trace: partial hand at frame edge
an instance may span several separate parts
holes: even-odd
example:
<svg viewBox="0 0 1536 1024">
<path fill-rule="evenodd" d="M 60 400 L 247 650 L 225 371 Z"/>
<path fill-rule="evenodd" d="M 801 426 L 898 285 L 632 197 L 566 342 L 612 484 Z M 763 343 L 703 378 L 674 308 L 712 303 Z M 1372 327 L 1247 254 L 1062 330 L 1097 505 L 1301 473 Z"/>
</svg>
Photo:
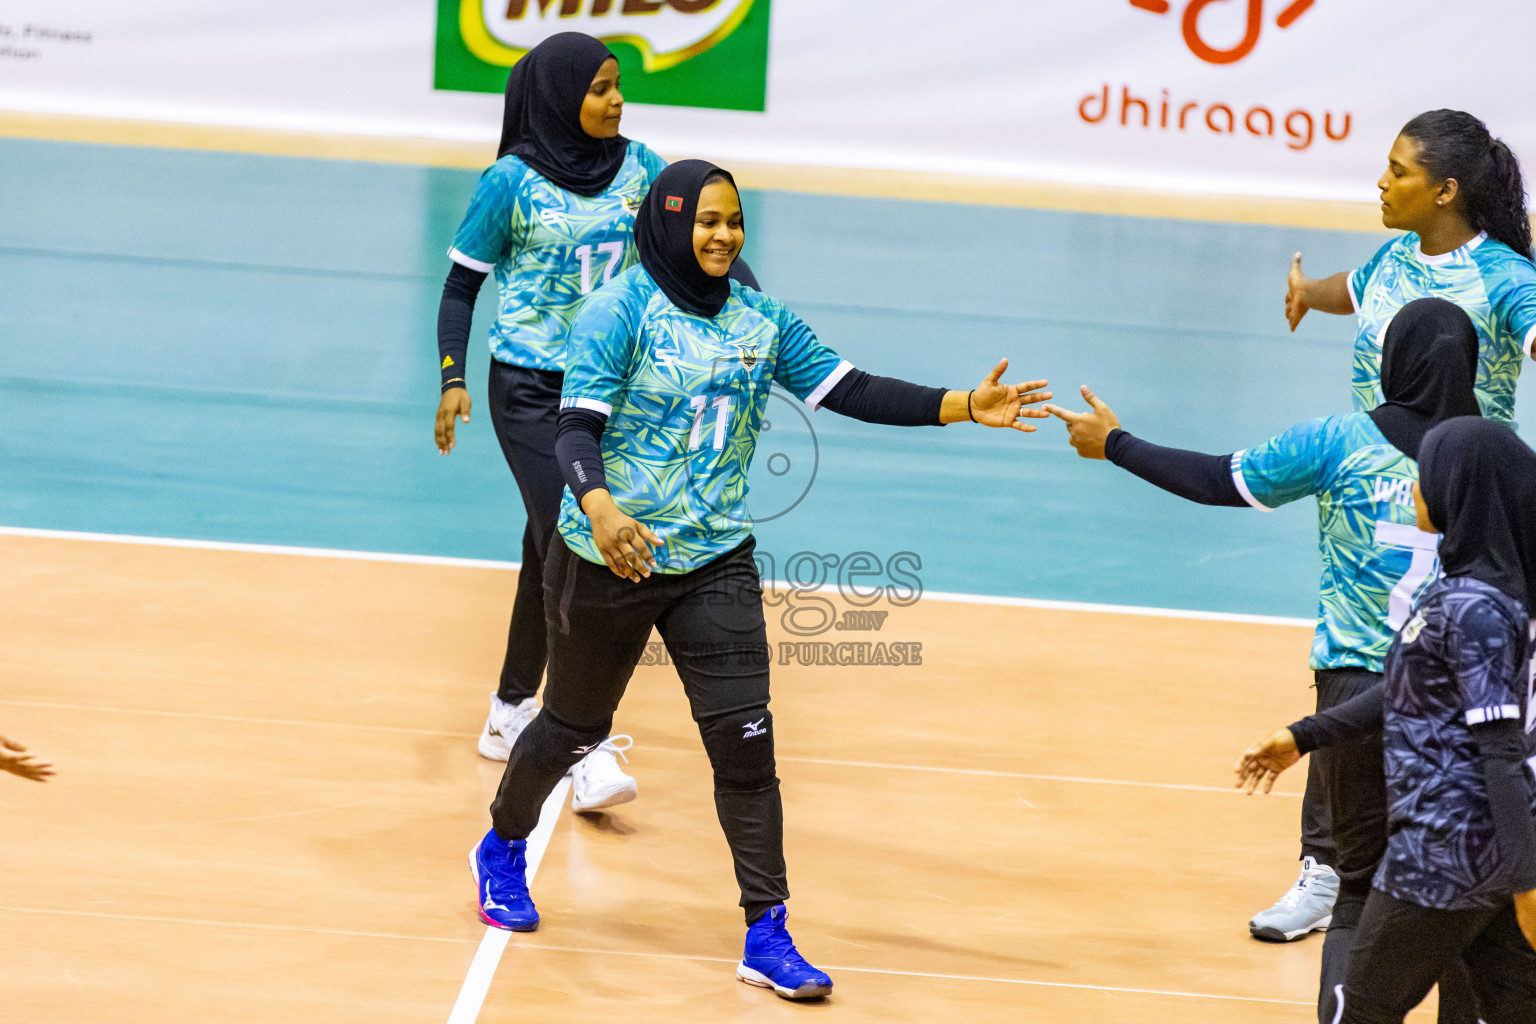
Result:
<svg viewBox="0 0 1536 1024">
<path fill-rule="evenodd" d="M 617 575 L 635 582 L 649 575 L 658 562 L 651 548 L 663 546 L 664 542 L 655 532 L 620 509 L 607 489 L 597 488 L 582 496 L 581 507 L 591 522 L 594 541 L 608 568 Z"/>
</svg>

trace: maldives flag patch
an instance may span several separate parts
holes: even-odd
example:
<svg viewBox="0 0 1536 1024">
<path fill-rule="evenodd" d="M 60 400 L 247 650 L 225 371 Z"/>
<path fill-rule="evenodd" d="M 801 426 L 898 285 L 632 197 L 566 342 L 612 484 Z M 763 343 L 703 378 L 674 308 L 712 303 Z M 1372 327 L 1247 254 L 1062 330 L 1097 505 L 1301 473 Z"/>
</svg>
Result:
<svg viewBox="0 0 1536 1024">
<path fill-rule="evenodd" d="M 668 195 L 665 200 L 665 209 L 669 211 L 681 212 L 683 208 L 683 198 L 679 196 L 672 196 Z"/>
</svg>

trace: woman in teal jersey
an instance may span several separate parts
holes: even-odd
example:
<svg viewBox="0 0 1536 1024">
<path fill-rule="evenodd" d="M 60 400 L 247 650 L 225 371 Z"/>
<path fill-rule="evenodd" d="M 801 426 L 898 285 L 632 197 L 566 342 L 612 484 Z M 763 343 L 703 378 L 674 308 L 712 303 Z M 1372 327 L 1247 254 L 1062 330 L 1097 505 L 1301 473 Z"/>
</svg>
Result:
<svg viewBox="0 0 1536 1024">
<path fill-rule="evenodd" d="M 1522 353 L 1530 354 L 1536 335 L 1536 267 L 1532 263 L 1532 240 L 1520 167 L 1511 150 L 1470 113 L 1441 109 L 1420 114 L 1405 125 L 1388 154 L 1388 167 L 1379 180 L 1383 225 L 1407 233 L 1385 245 L 1360 269 L 1317 280 L 1303 276 L 1299 252 L 1292 260 L 1286 299 L 1286 317 L 1293 332 L 1309 308 L 1336 314 L 1358 314 L 1352 386 L 1356 411 L 1373 408 L 1380 402 L 1380 358 L 1384 330 L 1398 310 L 1414 299 L 1435 295 L 1458 304 L 1471 316 L 1480 340 L 1477 391 L 1483 415 L 1498 422 L 1513 422 L 1515 385 L 1522 367 Z"/>
<path fill-rule="evenodd" d="M 1199 503 L 1269 510 L 1310 495 L 1317 499 L 1322 572 L 1317 625 L 1311 656 L 1319 712 L 1334 708 L 1379 684 L 1391 637 L 1409 616 L 1413 600 L 1436 568 L 1434 538 L 1416 529 L 1412 494 L 1421 440 L 1434 424 L 1479 412 L 1473 387 L 1479 340 L 1466 313 L 1443 298 L 1410 302 L 1393 321 L 1384 343 L 1382 383 L 1387 399 L 1373 410 L 1300 423 L 1262 445 L 1224 457 L 1160 447 L 1125 432 L 1112 411 L 1085 388 L 1093 412 L 1081 414 L 1045 407 L 1068 423 L 1070 442 L 1085 458 L 1106 459 L 1164 489 Z M 1320 1024 L 1334 1022 L 1336 986 L 1343 981 L 1356 925 L 1388 838 L 1380 739 L 1325 750 L 1309 764 L 1308 802 L 1325 809 L 1332 823 L 1331 847 L 1303 840 L 1303 872 L 1287 898 L 1249 922 L 1254 937 L 1284 942 L 1326 927 L 1318 1007 Z M 1458 975 L 1443 987 L 1441 1022 L 1473 1024 L 1477 1015 Z"/>
<path fill-rule="evenodd" d="M 747 498 L 747 478 L 771 387 L 781 387 L 809 405 L 872 422 L 911 426 L 967 421 L 1031 431 L 1023 418 L 1045 415 L 1022 406 L 1045 400 L 1044 381 L 1003 386 L 1004 360 L 973 392 L 929 388 L 863 373 L 839 357 L 780 301 L 726 279 L 746 237 L 738 194 L 730 175 L 701 160 L 674 163 L 658 176 L 635 222 L 640 261 L 591 298 L 579 314 L 567 360 L 556 450 L 567 485 L 544 576 L 551 653 L 543 709 L 514 744 L 491 814 L 493 826 L 471 853 L 482 917 L 493 926 L 520 931 L 535 930 L 540 920 L 526 886 L 525 845 L 545 799 L 569 766 L 603 737 L 654 627 L 678 672 L 713 769 L 716 810 L 733 857 L 748 932 L 737 978 L 793 999 L 825 996 L 833 982 L 799 955 L 785 925 L 787 889 L 782 816 L 769 697 L 769 650 Z"/>
<path fill-rule="evenodd" d="M 509 74 L 499 158 L 482 176 L 449 253 L 452 265 L 443 293 L 438 326 L 442 392 L 435 423 L 436 445 L 445 454 L 455 446 L 455 421 L 469 422 L 471 402 L 467 389 L 465 360 L 474 300 L 486 276 L 494 272 L 498 287 L 497 317 L 490 331 L 491 365 L 488 392 L 495 433 L 519 487 L 526 514 L 521 567 L 501 676 L 478 746 L 483 756 L 504 761 L 518 733 L 538 711 L 536 697 L 546 662 L 546 627 L 542 596 L 542 569 L 563 486 L 554 455 L 555 428 L 568 333 L 584 297 L 634 261 L 633 218 L 652 180 L 665 164 L 651 149 L 618 135 L 623 105 L 616 59 L 600 41 L 579 33 L 561 33 L 533 48 Z M 589 810 L 628 801 L 637 793 L 635 781 L 619 769 L 614 742 L 606 740 L 573 771 L 573 808 Z"/>
</svg>

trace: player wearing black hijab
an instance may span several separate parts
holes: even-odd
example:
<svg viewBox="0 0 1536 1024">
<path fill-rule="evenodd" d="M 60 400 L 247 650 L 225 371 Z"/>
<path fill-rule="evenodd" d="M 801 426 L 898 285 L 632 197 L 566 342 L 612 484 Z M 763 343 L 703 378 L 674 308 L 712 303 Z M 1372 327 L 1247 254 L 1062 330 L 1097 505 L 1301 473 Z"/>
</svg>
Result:
<svg viewBox="0 0 1536 1024">
<path fill-rule="evenodd" d="M 1396 1024 L 1421 1001 L 1444 969 L 1464 965 L 1488 1024 L 1529 1024 L 1536 1015 L 1536 866 L 1536 783 L 1529 764 L 1531 601 L 1536 594 L 1536 454 L 1504 425 L 1464 416 L 1437 426 L 1424 438 L 1415 497 L 1420 528 L 1443 533 L 1439 550 L 1444 576 L 1430 588 L 1388 652 L 1385 683 L 1337 709 L 1299 721 L 1248 750 L 1238 764 L 1239 785 L 1268 791 L 1277 775 L 1306 752 L 1382 732 L 1391 827 L 1386 851 L 1362 914 L 1336 1019 L 1344 1024 Z"/>
<path fill-rule="evenodd" d="M 471 406 L 465 364 L 475 298 L 488 273 L 497 276 L 499 310 L 489 336 L 492 357 L 488 390 L 494 430 L 519 489 L 526 514 L 521 566 L 502 672 L 478 746 L 483 756 L 504 761 L 518 733 L 538 711 L 536 696 L 547 660 L 542 569 L 564 485 L 553 457 L 556 421 L 568 331 L 584 297 L 635 260 L 632 220 L 650 183 L 666 164 L 654 152 L 617 134 L 623 105 L 616 58 L 600 41 L 579 33 L 560 33 L 528 52 L 509 72 L 498 161 L 483 174 L 449 254 L 452 264 L 443 292 L 438 323 L 442 393 L 435 426 L 437 447 L 446 455 L 455 445 L 455 419 L 468 423 Z M 619 769 L 616 756 L 628 738 L 604 742 L 573 771 L 573 808 L 586 811 L 633 799 L 636 782 Z"/>
<path fill-rule="evenodd" d="M 1160 447 L 1123 431 L 1111 410 L 1085 389 L 1095 411 L 1080 415 L 1046 407 L 1068 422 L 1070 441 L 1085 458 L 1105 458 L 1165 490 L 1204 504 L 1267 509 L 1311 495 L 1317 498 L 1322 562 L 1318 623 L 1311 656 L 1319 712 L 1334 707 L 1379 684 L 1385 655 L 1397 628 L 1408 618 L 1413 598 L 1435 567 L 1433 539 L 1415 529 L 1411 495 L 1422 440 L 1435 423 L 1478 412 L 1474 389 L 1478 339 L 1467 314 L 1450 302 L 1433 297 L 1408 304 L 1393 321 L 1384 344 L 1382 383 L 1387 400 L 1374 410 L 1301 423 L 1261 446 L 1225 457 Z M 1343 980 L 1354 930 L 1385 847 L 1387 811 L 1380 738 L 1368 739 L 1320 752 L 1309 765 L 1308 796 L 1303 809 L 1303 872 L 1289 897 L 1249 923 L 1257 937 L 1288 940 L 1326 926 L 1318 1006 L 1320 1024 L 1334 1024 L 1336 987 Z M 1470 997 L 1451 978 L 1442 991 L 1442 1024 L 1473 1024 L 1477 1017 Z M 1333 842 L 1327 849 L 1308 845 L 1307 819 L 1330 816 Z"/>
<path fill-rule="evenodd" d="M 493 826 L 471 854 L 483 919 L 500 928 L 532 931 L 540 922 L 525 880 L 524 848 L 546 796 L 583 750 L 602 740 L 653 628 L 659 631 L 682 682 L 713 770 L 716 810 L 733 858 L 748 930 L 738 978 L 795 1000 L 826 995 L 833 982 L 799 955 L 786 927 L 787 879 L 769 687 L 770 659 L 747 497 L 747 476 L 771 387 L 782 387 L 808 404 L 871 422 L 912 426 L 965 421 L 1029 430 L 1020 406 L 1045 399 L 1044 381 L 1002 386 L 1003 361 L 974 391 L 948 391 L 865 374 L 837 356 L 782 302 L 726 278 L 746 239 L 739 197 L 729 174 L 701 160 L 676 162 L 658 175 L 635 223 L 640 261 L 587 302 L 578 319 L 567 358 L 557 449 L 567 487 L 544 575 L 551 651 L 543 711 L 518 738 L 491 811 Z"/>
</svg>

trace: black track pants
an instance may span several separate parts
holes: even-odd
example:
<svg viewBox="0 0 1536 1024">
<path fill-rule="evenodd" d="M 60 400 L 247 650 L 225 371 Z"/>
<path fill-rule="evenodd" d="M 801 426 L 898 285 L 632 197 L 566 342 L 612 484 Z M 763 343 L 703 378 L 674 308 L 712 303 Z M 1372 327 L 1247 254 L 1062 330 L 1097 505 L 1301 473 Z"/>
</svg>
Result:
<svg viewBox="0 0 1536 1024">
<path fill-rule="evenodd" d="M 520 490 L 526 514 L 526 524 L 522 541 L 522 563 L 509 629 L 507 648 L 498 690 L 501 699 L 512 704 L 536 694 L 544 673 L 547 655 L 547 639 L 543 600 L 543 565 L 558 516 L 564 485 L 555 456 L 555 431 L 563 374 L 509 365 L 492 358 L 488 390 L 491 418 L 499 444 Z"/>
<path fill-rule="evenodd" d="M 505 839 L 523 839 L 533 830 L 545 798 L 572 764 L 609 734 L 614 713 L 655 626 L 680 677 L 712 765 L 717 813 L 731 851 L 748 922 L 789 897 L 783 851 L 782 809 L 775 767 L 772 717 L 768 710 L 770 656 L 752 539 L 694 571 L 629 581 L 571 552 L 556 533 L 544 565 L 544 598 L 550 641 L 548 675 L 541 712 L 522 733 L 513 748 L 491 812 L 495 831 Z"/>
<path fill-rule="evenodd" d="M 1536 1024 L 1536 955 L 1519 930 L 1511 902 L 1498 907 L 1453 911 L 1428 909 L 1372 889 L 1364 906 L 1343 991 L 1344 1006 L 1336 1019 L 1342 1024 L 1401 1024 L 1406 1014 L 1421 1002 L 1448 967 L 1462 966 L 1488 1024 Z"/>
<path fill-rule="evenodd" d="M 1311 752 L 1309 770 L 1316 773 L 1326 799 L 1335 855 L 1331 865 L 1340 877 L 1339 893 L 1323 945 L 1318 1010 L 1320 1024 L 1334 1024 L 1337 1014 L 1337 992 L 1345 981 L 1361 917 L 1375 872 L 1387 848 L 1387 803 L 1382 739 L 1380 735 Z M 1379 683 L 1382 675 L 1362 669 L 1335 669 L 1315 672 L 1318 712 L 1336 707 Z M 1476 1024 L 1478 1017 L 1473 991 L 1461 975 L 1460 965 L 1452 963 L 1441 982 L 1439 1024 Z"/>
</svg>

